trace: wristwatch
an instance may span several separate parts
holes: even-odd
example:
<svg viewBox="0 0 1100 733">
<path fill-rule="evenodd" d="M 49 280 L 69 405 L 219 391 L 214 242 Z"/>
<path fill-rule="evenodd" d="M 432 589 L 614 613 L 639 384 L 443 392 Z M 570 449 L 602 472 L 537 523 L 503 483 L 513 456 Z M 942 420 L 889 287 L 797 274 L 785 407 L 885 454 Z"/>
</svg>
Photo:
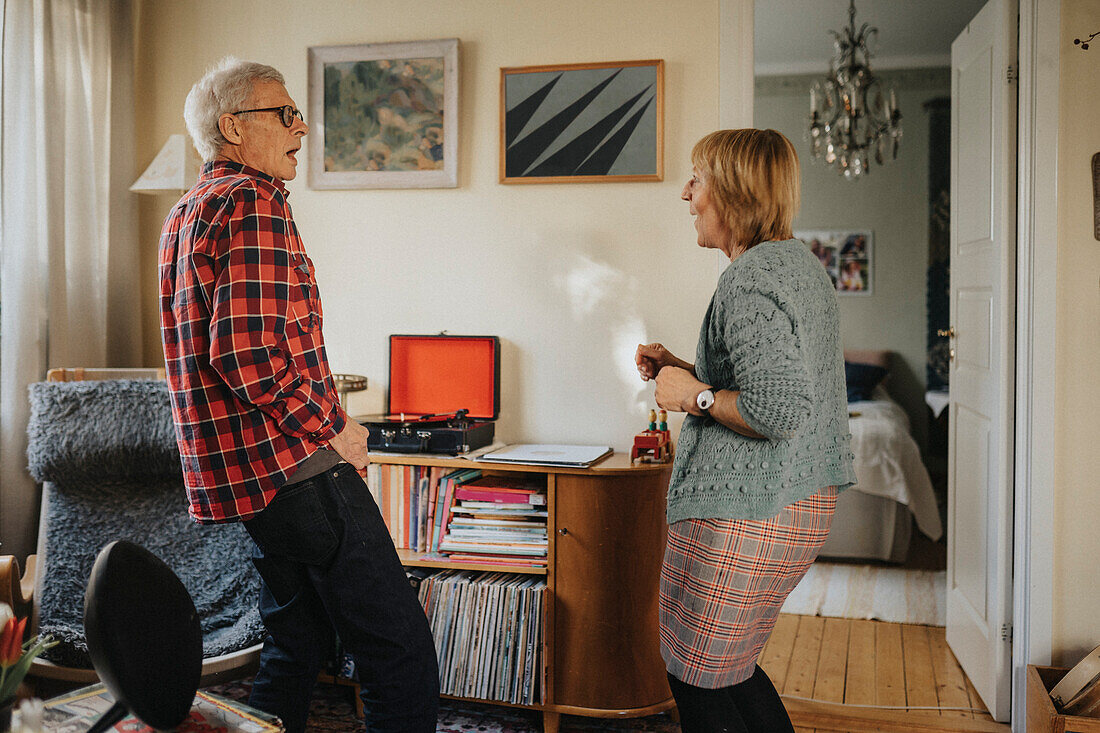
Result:
<svg viewBox="0 0 1100 733">
<path fill-rule="evenodd" d="M 715 399 L 714 393 L 710 387 L 701 391 L 696 398 L 696 403 L 700 410 L 706 413 L 714 403 Z"/>
</svg>

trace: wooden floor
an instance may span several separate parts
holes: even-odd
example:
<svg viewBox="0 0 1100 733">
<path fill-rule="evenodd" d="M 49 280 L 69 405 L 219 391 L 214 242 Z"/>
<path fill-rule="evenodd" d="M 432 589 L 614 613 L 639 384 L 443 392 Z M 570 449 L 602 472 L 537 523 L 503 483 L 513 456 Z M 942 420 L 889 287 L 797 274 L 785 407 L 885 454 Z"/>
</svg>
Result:
<svg viewBox="0 0 1100 733">
<path fill-rule="evenodd" d="M 862 620 L 781 614 L 759 662 L 779 691 L 799 733 L 834 731 L 860 732 L 865 731 L 1009 731 L 1009 726 L 994 722 L 946 644 L 944 628 Z M 962 708 L 966 710 L 904 709 L 909 708 Z M 896 709 L 857 706 L 882 706 Z"/>
</svg>

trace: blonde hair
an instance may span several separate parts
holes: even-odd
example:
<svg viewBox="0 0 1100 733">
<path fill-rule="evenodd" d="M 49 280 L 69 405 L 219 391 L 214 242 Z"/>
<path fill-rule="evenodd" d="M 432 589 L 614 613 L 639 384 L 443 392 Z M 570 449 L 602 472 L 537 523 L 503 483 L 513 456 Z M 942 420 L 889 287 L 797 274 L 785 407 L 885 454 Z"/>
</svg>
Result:
<svg viewBox="0 0 1100 733">
<path fill-rule="evenodd" d="M 764 241 L 779 241 L 792 238 L 791 223 L 800 203 L 800 168 L 797 154 L 789 140 L 776 130 L 748 129 L 714 131 L 700 139 L 692 149 L 691 158 L 693 165 L 705 176 L 720 215 L 732 234 L 735 247 L 743 252 Z"/>
</svg>

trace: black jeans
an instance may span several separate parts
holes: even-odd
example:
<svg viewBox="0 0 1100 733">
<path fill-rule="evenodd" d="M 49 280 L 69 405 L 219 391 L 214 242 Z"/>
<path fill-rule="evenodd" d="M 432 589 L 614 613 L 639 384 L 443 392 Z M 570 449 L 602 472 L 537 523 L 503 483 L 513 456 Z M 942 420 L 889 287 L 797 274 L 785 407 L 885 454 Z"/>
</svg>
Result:
<svg viewBox="0 0 1100 733">
<path fill-rule="evenodd" d="M 350 464 L 342 463 L 326 472 L 279 490 L 269 506 L 243 524 L 256 544 L 253 560 L 263 580 L 259 608 L 267 633 L 250 699 L 251 706 L 279 716 L 291 733 L 305 730 L 312 690 L 325 655 L 333 649 L 336 634 L 355 662 L 365 706 L 367 731 L 426 733 L 436 731 L 439 689 L 436 653 L 426 616 L 403 571 L 387 528 L 365 483 Z"/>
</svg>

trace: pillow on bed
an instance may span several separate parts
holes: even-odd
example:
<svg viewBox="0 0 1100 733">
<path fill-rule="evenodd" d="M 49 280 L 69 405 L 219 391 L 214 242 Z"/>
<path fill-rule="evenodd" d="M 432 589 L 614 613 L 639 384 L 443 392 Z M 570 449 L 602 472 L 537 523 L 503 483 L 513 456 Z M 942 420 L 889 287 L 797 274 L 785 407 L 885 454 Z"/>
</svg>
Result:
<svg viewBox="0 0 1100 733">
<path fill-rule="evenodd" d="M 848 402 L 864 401 L 872 399 L 872 390 L 886 377 L 887 371 L 884 367 L 870 364 L 858 363 L 845 361 L 845 372 Z"/>
</svg>

